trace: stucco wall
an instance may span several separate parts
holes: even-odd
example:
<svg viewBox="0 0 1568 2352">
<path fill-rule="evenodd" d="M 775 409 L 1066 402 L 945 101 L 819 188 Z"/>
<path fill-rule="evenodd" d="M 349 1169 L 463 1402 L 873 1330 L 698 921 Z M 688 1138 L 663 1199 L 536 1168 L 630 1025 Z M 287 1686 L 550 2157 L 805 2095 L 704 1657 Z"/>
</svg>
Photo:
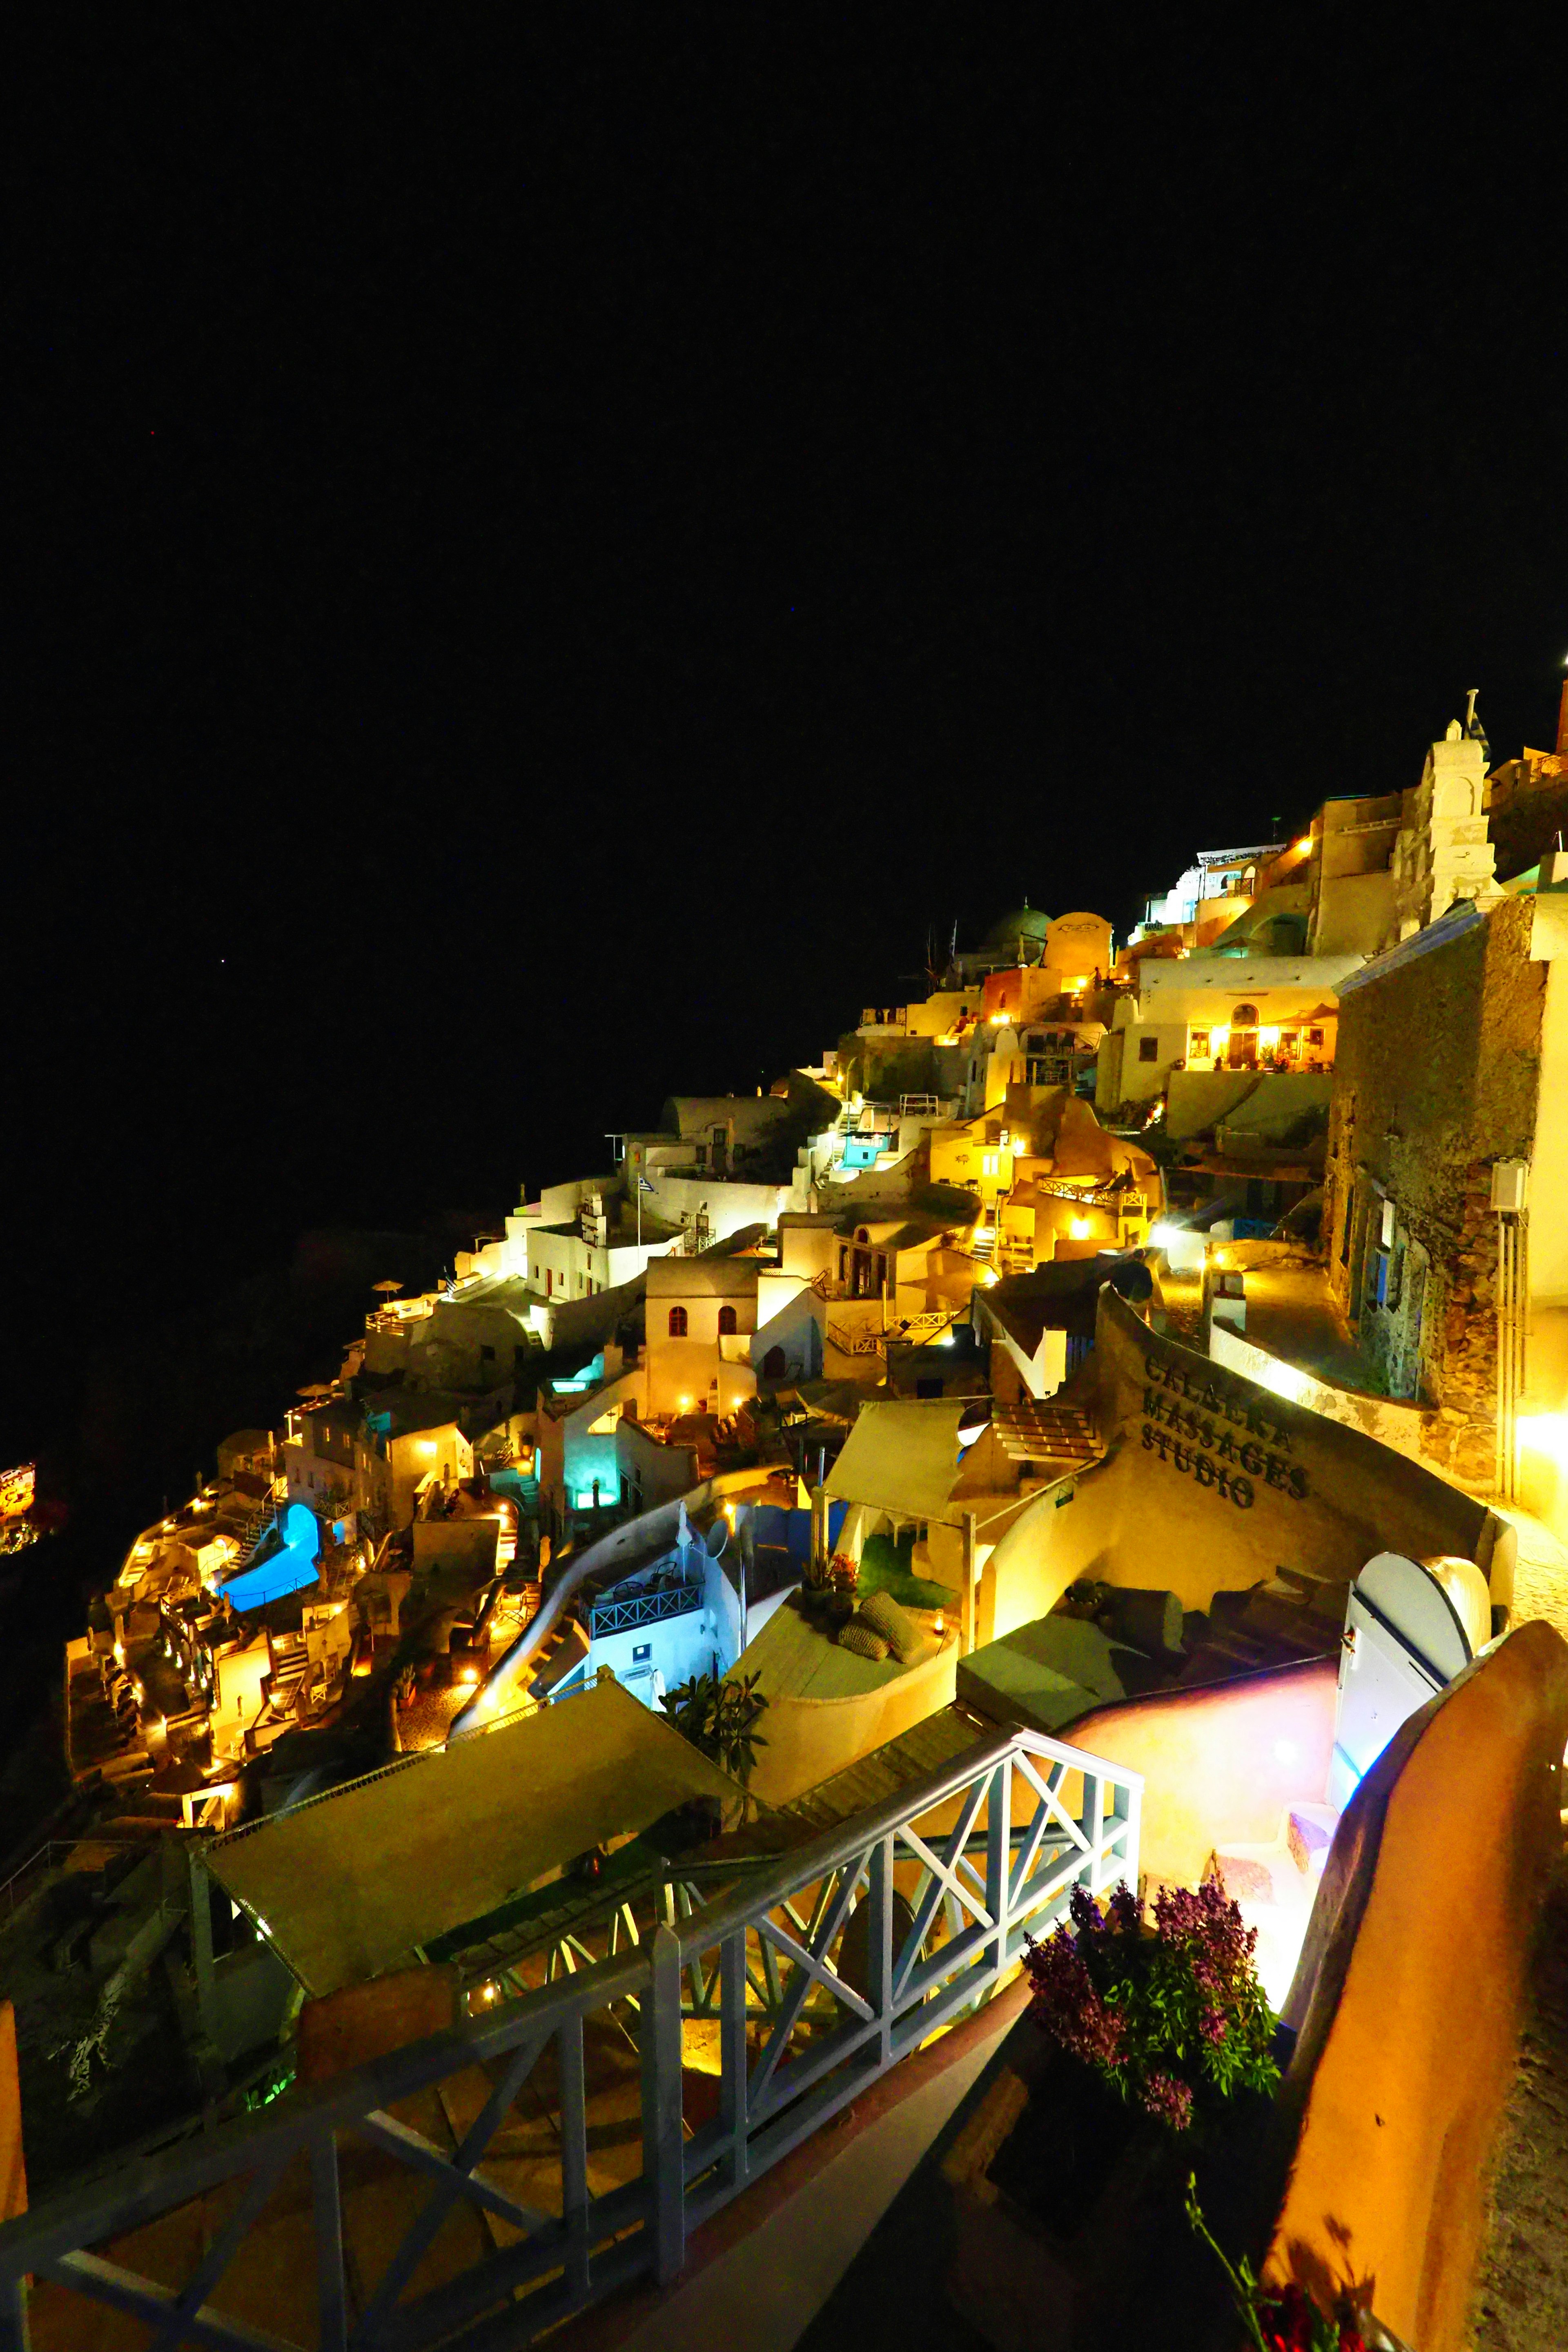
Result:
<svg viewBox="0 0 1568 2352">
<path fill-rule="evenodd" d="M 1497 1539 L 1501 1524 L 1481 1503 L 1385 1445 L 1288 1401 L 1162 1336 L 1155 1336 L 1108 1286 L 1100 1290 L 1096 1342 L 1079 1396 L 1089 1396 L 1109 1449 L 1100 1465 L 1028 1503 L 986 1564 L 981 1622 L 999 1634 L 1047 1611 L 1075 1575 L 1176 1591 L 1185 1608 L 1206 1608 L 1215 1590 L 1244 1590 L 1288 1564 L 1327 1578 L 1349 1579 L 1383 1549 L 1417 1559 L 1446 1552 L 1478 1559 L 1500 1601 L 1510 1599 L 1512 1548 Z"/>
<path fill-rule="evenodd" d="M 1296 1402 L 1415 1459 L 1423 1453 L 1424 1433 L 1437 1416 L 1415 1403 L 1339 1388 L 1298 1366 L 1286 1362 L 1217 1320 L 1211 1324 L 1209 1346 L 1211 1360 L 1278 1394 L 1289 1393 Z"/>
<path fill-rule="evenodd" d="M 1460 2352 L 1482 2225 L 1488 2161 L 1513 2071 L 1524 1968 L 1539 1898 L 1561 1841 L 1562 1760 L 1568 1727 L 1568 1645 L 1545 1623 L 1534 1620 L 1487 1652 L 1400 1730 L 1352 1799 L 1333 1844 L 1285 2014 L 1300 2031 L 1279 2106 L 1294 2151 L 1267 2263 L 1272 2276 L 1370 2281 L 1378 2318 L 1423 2352 Z"/>
<path fill-rule="evenodd" d="M 951 1638 L 942 1652 L 876 1689 L 859 1696 L 826 1700 L 778 1697 L 771 1701 L 758 1728 L 766 1738 L 750 1787 L 767 1804 L 781 1805 L 893 1739 L 931 1714 L 953 1702 L 958 1647 Z"/>
<path fill-rule="evenodd" d="M 1217 1687 L 1162 1693 L 1095 1710 L 1062 1729 L 1061 1738 L 1145 1775 L 1140 1835 L 1140 1868 L 1152 1878 L 1195 1885 L 1215 1844 L 1273 1839 L 1290 1803 L 1324 1798 L 1334 1737 L 1337 1662 L 1330 1659 L 1256 1674 Z"/>
</svg>

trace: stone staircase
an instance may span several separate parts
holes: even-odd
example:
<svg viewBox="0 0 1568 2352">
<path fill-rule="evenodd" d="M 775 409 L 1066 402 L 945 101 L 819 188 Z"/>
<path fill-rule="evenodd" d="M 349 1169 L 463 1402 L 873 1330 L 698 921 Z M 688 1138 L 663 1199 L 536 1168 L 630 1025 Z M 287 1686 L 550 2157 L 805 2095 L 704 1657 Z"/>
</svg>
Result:
<svg viewBox="0 0 1568 2352">
<path fill-rule="evenodd" d="M 1279 1566 L 1271 1580 L 1242 1591 L 1216 1593 L 1205 1618 L 1188 1618 L 1188 1661 L 1178 1679 L 1182 1685 L 1204 1684 L 1244 1673 L 1337 1654 L 1342 1638 L 1349 1589 L 1348 1580 L 1321 1579 L 1303 1570 Z"/>
<path fill-rule="evenodd" d="M 1285 1809 L 1276 1838 L 1267 1842 L 1237 1842 L 1212 1851 L 1203 1874 L 1206 1880 L 1217 1880 L 1239 1906 L 1246 1926 L 1258 1929 L 1257 1966 L 1271 2005 L 1278 2011 L 1285 2001 L 1340 1814 L 1337 1809 L 1326 1803 L 1300 1801 Z"/>
<path fill-rule="evenodd" d="M 891 1741 L 775 1810 L 777 1818 L 800 1826 L 801 1842 L 848 1819 L 964 1753 L 994 1730 L 954 1704 L 929 1717 Z"/>
</svg>

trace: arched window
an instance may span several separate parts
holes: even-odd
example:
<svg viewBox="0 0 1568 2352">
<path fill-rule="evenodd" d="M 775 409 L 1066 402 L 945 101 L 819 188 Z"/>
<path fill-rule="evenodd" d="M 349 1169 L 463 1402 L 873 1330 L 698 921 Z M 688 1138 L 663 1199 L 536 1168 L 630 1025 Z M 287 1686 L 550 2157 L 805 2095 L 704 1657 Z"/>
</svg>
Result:
<svg viewBox="0 0 1568 2352">
<path fill-rule="evenodd" d="M 737 1319 L 736 1311 L 731 1305 L 720 1307 L 718 1318 L 718 1331 L 721 1336 L 735 1335 L 737 1331 Z"/>
<path fill-rule="evenodd" d="M 1258 1024 L 1258 1014 L 1255 1005 L 1242 1002 L 1234 1007 L 1231 1016 L 1231 1028 L 1256 1028 Z"/>
<path fill-rule="evenodd" d="M 683 1306 L 674 1306 L 668 1311 L 668 1336 L 672 1338 L 688 1336 L 688 1311 Z"/>
</svg>

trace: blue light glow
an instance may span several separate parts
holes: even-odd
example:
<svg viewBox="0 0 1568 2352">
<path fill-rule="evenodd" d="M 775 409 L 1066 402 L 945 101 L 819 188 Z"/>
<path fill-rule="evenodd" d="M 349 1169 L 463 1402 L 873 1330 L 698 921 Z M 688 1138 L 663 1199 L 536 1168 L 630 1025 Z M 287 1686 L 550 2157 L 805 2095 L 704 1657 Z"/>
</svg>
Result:
<svg viewBox="0 0 1568 2352">
<path fill-rule="evenodd" d="M 289 1504 L 279 1521 L 279 1546 L 262 1559 L 227 1580 L 219 1589 L 237 1612 L 254 1609 L 316 1580 L 316 1563 L 320 1551 L 320 1529 L 314 1513 L 302 1503 Z"/>
</svg>

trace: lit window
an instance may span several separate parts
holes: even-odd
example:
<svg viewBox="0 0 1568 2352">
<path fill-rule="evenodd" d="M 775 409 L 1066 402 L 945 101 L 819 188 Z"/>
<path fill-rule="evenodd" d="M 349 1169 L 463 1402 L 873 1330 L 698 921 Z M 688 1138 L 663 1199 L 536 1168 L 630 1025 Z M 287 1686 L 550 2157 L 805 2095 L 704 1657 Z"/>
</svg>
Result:
<svg viewBox="0 0 1568 2352">
<path fill-rule="evenodd" d="M 982 1171 L 984 1176 L 994 1178 L 998 1171 L 999 1155 L 994 1152 L 985 1152 L 982 1158 Z"/>
<path fill-rule="evenodd" d="M 668 1332 L 671 1338 L 688 1336 L 688 1311 L 683 1306 L 676 1306 L 669 1308 L 668 1319 Z"/>
<path fill-rule="evenodd" d="M 1205 1030 L 1192 1030 L 1190 1050 L 1194 1056 L 1205 1055 L 1209 1053 L 1209 1032 Z"/>
</svg>

